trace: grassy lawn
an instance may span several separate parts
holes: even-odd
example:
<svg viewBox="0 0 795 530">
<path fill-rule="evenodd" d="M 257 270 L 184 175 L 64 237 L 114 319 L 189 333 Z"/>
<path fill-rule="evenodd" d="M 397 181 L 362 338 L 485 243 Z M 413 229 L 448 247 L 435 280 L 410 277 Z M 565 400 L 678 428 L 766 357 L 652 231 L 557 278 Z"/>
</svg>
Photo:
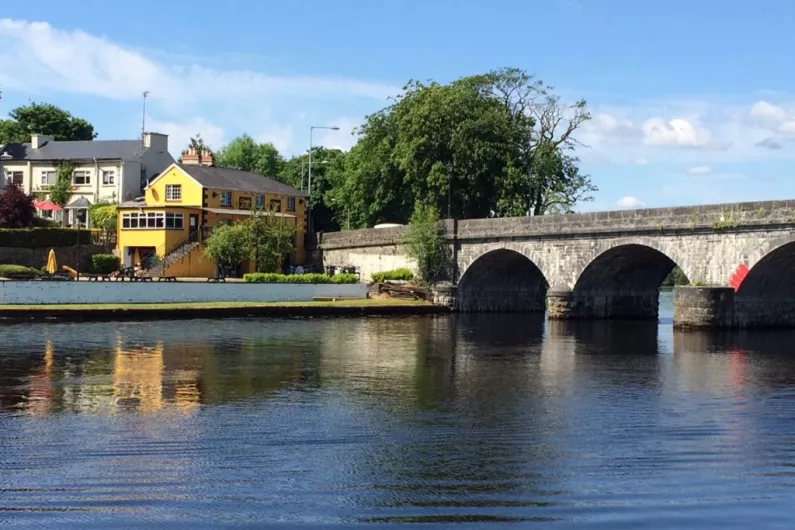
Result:
<svg viewBox="0 0 795 530">
<path fill-rule="evenodd" d="M 83 311 L 94 310 L 98 311 L 121 310 L 173 310 L 243 308 L 316 307 L 393 307 L 416 306 L 431 306 L 429 302 L 422 301 L 395 299 L 347 299 L 349 300 L 329 301 L 273 302 L 268 303 L 246 302 L 206 302 L 184 303 L 159 303 L 153 304 L 137 303 L 115 304 L 54 304 L 40 305 L 0 304 L 0 312 L 26 311 L 78 310 Z"/>
</svg>

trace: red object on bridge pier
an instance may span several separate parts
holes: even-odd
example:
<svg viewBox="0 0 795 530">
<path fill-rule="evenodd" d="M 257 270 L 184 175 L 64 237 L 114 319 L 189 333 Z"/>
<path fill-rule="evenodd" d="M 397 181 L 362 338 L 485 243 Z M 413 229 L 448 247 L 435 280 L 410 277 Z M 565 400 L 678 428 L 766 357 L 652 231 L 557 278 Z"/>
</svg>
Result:
<svg viewBox="0 0 795 530">
<path fill-rule="evenodd" d="M 745 264 L 740 264 L 737 268 L 735 272 L 732 276 L 729 285 L 736 291 L 737 291 L 749 272 L 749 267 Z"/>
</svg>

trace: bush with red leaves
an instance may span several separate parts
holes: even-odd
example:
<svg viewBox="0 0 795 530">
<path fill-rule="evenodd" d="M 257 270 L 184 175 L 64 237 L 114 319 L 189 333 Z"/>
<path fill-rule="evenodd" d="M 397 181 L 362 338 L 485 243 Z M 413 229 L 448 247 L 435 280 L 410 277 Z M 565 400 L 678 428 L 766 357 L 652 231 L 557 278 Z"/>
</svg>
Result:
<svg viewBox="0 0 795 530">
<path fill-rule="evenodd" d="M 9 183 L 5 189 L 0 194 L 0 228 L 27 228 L 34 225 L 35 210 L 32 197 L 25 194 L 15 183 Z"/>
</svg>

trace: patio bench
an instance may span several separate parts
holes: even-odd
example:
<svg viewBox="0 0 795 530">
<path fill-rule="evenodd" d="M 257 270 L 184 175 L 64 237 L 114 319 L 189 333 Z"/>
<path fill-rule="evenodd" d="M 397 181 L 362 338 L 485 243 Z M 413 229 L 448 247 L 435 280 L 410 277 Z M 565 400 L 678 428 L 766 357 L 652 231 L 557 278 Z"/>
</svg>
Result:
<svg viewBox="0 0 795 530">
<path fill-rule="evenodd" d="M 225 277 L 221 276 L 217 276 L 215 277 L 209 277 L 207 278 L 207 282 L 225 282 Z"/>
<path fill-rule="evenodd" d="M 176 282 L 177 278 L 174 276 L 160 276 L 162 277 L 158 277 L 158 282 Z"/>
</svg>

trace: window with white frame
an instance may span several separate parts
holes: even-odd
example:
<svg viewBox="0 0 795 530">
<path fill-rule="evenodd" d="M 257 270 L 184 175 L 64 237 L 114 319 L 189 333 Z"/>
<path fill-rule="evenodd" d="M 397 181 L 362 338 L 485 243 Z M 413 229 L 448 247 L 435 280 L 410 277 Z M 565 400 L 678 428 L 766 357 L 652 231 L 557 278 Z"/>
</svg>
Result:
<svg viewBox="0 0 795 530">
<path fill-rule="evenodd" d="M 166 201 L 181 201 L 181 185 L 177 184 L 167 184 L 165 188 L 166 196 Z"/>
<path fill-rule="evenodd" d="M 72 175 L 73 185 L 90 185 L 91 182 L 90 173 L 88 170 L 75 170 Z"/>
<path fill-rule="evenodd" d="M 264 205 L 265 197 L 264 195 L 257 195 L 256 198 L 256 208 L 259 209 L 264 209 Z"/>
<path fill-rule="evenodd" d="M 288 197 L 287 202 L 287 211 L 295 211 L 296 209 L 296 201 L 295 197 Z"/>
<path fill-rule="evenodd" d="M 220 205 L 226 207 L 231 207 L 232 205 L 232 192 L 230 191 L 226 191 L 221 193 L 220 198 Z"/>
<path fill-rule="evenodd" d="M 56 171 L 52 170 L 42 170 L 40 176 L 40 184 L 43 186 L 47 186 L 54 185 L 56 181 Z"/>
<path fill-rule="evenodd" d="M 115 185 L 115 174 L 116 174 L 115 170 L 102 170 L 102 185 Z"/>
<path fill-rule="evenodd" d="M 169 229 L 182 230 L 184 226 L 183 214 L 158 212 L 133 212 L 122 214 L 122 229 Z"/>
</svg>

